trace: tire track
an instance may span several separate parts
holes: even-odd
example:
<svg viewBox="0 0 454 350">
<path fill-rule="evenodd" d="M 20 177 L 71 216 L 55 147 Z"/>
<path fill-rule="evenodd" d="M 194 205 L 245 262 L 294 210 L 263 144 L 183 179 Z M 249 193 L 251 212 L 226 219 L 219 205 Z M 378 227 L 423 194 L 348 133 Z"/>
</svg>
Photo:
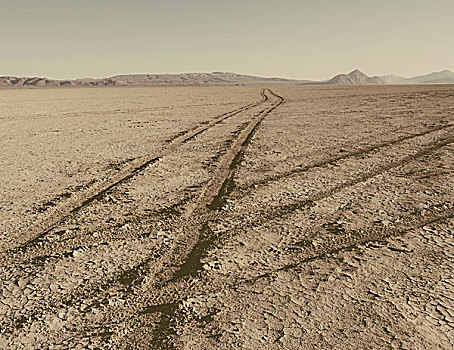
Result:
<svg viewBox="0 0 454 350">
<path fill-rule="evenodd" d="M 204 200 L 200 204 L 200 209 L 194 211 L 201 214 L 205 213 L 207 217 L 203 217 L 200 230 L 200 237 L 188 255 L 185 262 L 179 268 L 170 281 L 175 281 L 186 276 L 190 275 L 194 276 L 201 268 L 200 260 L 206 251 L 210 249 L 215 239 L 211 230 L 208 225 L 208 222 L 214 220 L 220 213 L 212 213 L 223 207 L 226 197 L 235 189 L 234 178 L 236 171 L 244 156 L 245 150 L 250 143 L 258 128 L 266 116 L 283 103 L 285 99 L 269 90 L 269 93 L 279 100 L 270 107 L 261 112 L 255 121 L 248 126 L 237 139 L 236 143 L 226 155 L 223 161 L 224 165 L 218 172 L 211 185 L 207 187 L 207 193 Z M 189 214 L 193 214 L 192 210 Z"/>
<path fill-rule="evenodd" d="M 253 183 L 249 185 L 239 187 L 238 191 L 244 194 L 248 194 L 256 189 L 267 185 L 270 183 L 302 174 L 312 169 L 329 165 L 345 159 L 367 155 L 375 151 L 404 142 L 405 141 L 430 134 L 439 131 L 454 127 L 454 124 L 446 124 L 431 128 L 422 132 L 399 137 L 393 140 L 387 141 L 365 148 L 350 152 L 346 152 L 340 155 L 307 165 L 299 167 L 283 173 L 275 175 Z"/>
<path fill-rule="evenodd" d="M 391 237 L 402 236 L 411 231 L 421 229 L 426 226 L 443 223 L 450 219 L 454 219 L 454 209 L 452 206 L 444 210 L 430 213 L 427 219 L 421 220 L 421 214 L 419 210 L 409 214 L 405 218 L 407 222 L 410 217 L 418 223 L 408 227 L 402 227 L 387 229 L 383 228 L 380 230 L 370 230 L 368 234 L 356 232 L 350 232 L 350 238 L 341 237 L 338 243 L 331 239 L 329 242 L 324 242 L 319 245 L 323 248 L 311 255 L 295 263 L 286 265 L 282 267 L 265 273 L 252 279 L 243 281 L 242 283 L 252 284 L 260 279 L 269 277 L 274 273 L 298 269 L 304 264 L 325 258 L 330 255 L 349 250 L 359 249 L 359 245 L 366 245 L 376 243 L 383 243 L 384 240 Z"/>
<path fill-rule="evenodd" d="M 120 171 L 109 180 L 99 184 L 98 186 L 94 185 L 86 192 L 78 195 L 74 193 L 66 195 L 70 198 L 68 203 L 57 210 L 55 214 L 50 218 L 44 219 L 36 224 L 27 231 L 32 233 L 33 238 L 16 247 L 5 251 L 6 255 L 23 253 L 30 247 L 35 245 L 38 241 L 75 214 L 95 201 L 102 199 L 107 193 L 116 187 L 127 182 L 132 178 L 149 166 L 157 162 L 163 157 L 177 148 L 182 144 L 187 142 L 225 120 L 250 109 L 265 103 L 268 99 L 264 91 L 260 92 L 262 97 L 260 101 L 249 104 L 232 111 L 220 115 L 203 125 L 185 131 L 179 134 L 173 139 L 169 143 L 162 151 L 157 154 L 140 157 L 131 162 L 130 165 Z"/>
<path fill-rule="evenodd" d="M 213 178 L 201 193 L 198 201 L 189 204 L 181 215 L 186 224 L 185 225 L 188 231 L 196 229 L 198 233 L 198 239 L 178 269 L 168 281 L 175 281 L 186 276 L 196 274 L 200 267 L 200 259 L 213 244 L 215 237 L 212 236 L 212 231 L 209 229 L 208 222 L 213 220 L 221 214 L 217 211 L 223 206 L 224 198 L 230 194 L 234 187 L 233 182 L 233 178 L 237 168 L 244 154 L 244 150 L 250 143 L 253 137 L 264 118 L 285 101 L 281 96 L 275 94 L 270 90 L 266 91 L 275 97 L 278 101 L 268 108 L 264 110 L 239 134 L 237 139 L 226 154 L 224 154 L 217 171 Z M 122 273 L 127 274 L 132 274 L 137 275 L 136 271 L 138 267 L 135 267 Z M 138 265 L 139 269 L 143 269 L 144 263 Z"/>
<path fill-rule="evenodd" d="M 214 244 L 218 237 L 209 227 L 209 222 L 220 216 L 219 209 L 225 204 L 225 199 L 234 189 L 234 177 L 237 169 L 243 158 L 246 147 L 249 145 L 253 137 L 264 118 L 283 103 L 285 99 L 269 90 L 268 91 L 279 101 L 268 109 L 264 110 L 258 118 L 250 127 L 247 133 L 240 144 L 234 152 L 231 152 L 229 164 L 225 171 L 219 171 L 224 174 L 222 182 L 217 181 L 217 193 L 208 197 L 212 197 L 210 201 L 204 201 L 205 205 L 211 212 L 204 216 L 203 223 L 200 224 L 199 237 L 197 241 L 179 268 L 168 281 L 158 286 L 161 290 L 166 287 L 168 283 L 175 283 L 181 279 L 191 276 L 196 276 L 202 267 L 200 260 Z M 176 306 L 180 304 L 182 299 L 187 296 L 187 291 L 183 291 L 177 295 L 179 300 L 164 304 L 147 306 L 141 314 L 146 314 L 158 312 L 161 313 L 161 318 L 156 328 L 154 328 L 150 346 L 157 349 L 174 349 L 173 345 L 167 341 L 175 334 L 174 323 L 175 316 L 181 312 Z M 207 211 L 203 207 L 201 211 Z"/>
<path fill-rule="evenodd" d="M 272 220 L 276 218 L 284 218 L 291 214 L 297 210 L 307 209 L 313 206 L 317 202 L 330 197 L 346 189 L 367 181 L 372 178 L 384 173 L 390 170 L 407 164 L 415 160 L 430 154 L 444 147 L 454 143 L 454 136 L 450 136 L 432 143 L 431 146 L 425 148 L 400 160 L 393 161 L 372 171 L 366 173 L 358 177 L 334 186 L 331 188 L 326 190 L 299 200 L 280 206 L 273 207 L 267 210 L 266 209 L 260 212 L 256 212 L 254 220 L 250 220 L 242 223 L 241 225 L 235 226 L 230 230 L 234 232 L 244 226 L 248 227 L 255 226 L 262 224 L 263 222 Z"/>
<path fill-rule="evenodd" d="M 230 194 L 233 189 L 233 178 L 244 154 L 245 149 L 250 143 L 253 137 L 264 118 L 285 101 L 282 97 L 269 90 L 267 91 L 279 100 L 269 108 L 262 111 L 255 120 L 239 136 L 232 148 L 224 155 L 221 166 L 210 185 L 207 188 L 206 192 L 197 206 L 189 209 L 184 216 L 188 218 L 193 216 L 197 216 L 201 219 L 187 223 L 188 229 L 198 231 L 198 239 L 182 262 L 178 270 L 171 275 L 167 281 L 162 282 L 157 286 L 160 290 L 166 287 L 170 283 L 175 283 L 179 280 L 189 276 L 196 276 L 201 268 L 200 260 L 213 245 L 217 238 L 209 227 L 208 223 L 222 214 L 218 211 L 223 205 L 223 199 Z M 168 339 L 167 332 L 172 330 L 171 324 L 173 316 L 172 315 L 179 312 L 178 308 L 174 307 L 180 302 L 173 302 L 157 306 L 151 306 L 147 307 L 144 313 L 160 312 L 162 315 L 158 326 L 154 331 L 150 345 L 154 348 L 164 349 L 166 345 L 163 340 Z M 134 277 L 133 280 L 141 280 L 148 272 L 146 265 L 150 261 L 146 261 L 138 266 L 123 273 Z M 183 299 L 184 291 L 179 299 Z"/>
</svg>

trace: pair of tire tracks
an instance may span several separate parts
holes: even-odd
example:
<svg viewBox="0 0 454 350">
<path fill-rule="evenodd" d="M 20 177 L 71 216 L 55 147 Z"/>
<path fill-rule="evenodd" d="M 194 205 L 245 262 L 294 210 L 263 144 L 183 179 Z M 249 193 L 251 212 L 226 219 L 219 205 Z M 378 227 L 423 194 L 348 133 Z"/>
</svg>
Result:
<svg viewBox="0 0 454 350">
<path fill-rule="evenodd" d="M 235 188 L 234 179 L 237 170 L 244 156 L 245 151 L 263 120 L 274 110 L 284 103 L 284 98 L 269 90 L 267 91 L 278 100 L 271 107 L 262 111 L 252 123 L 246 129 L 242 131 L 229 151 L 224 155 L 219 168 L 211 183 L 206 187 L 200 201 L 193 207 L 187 209 L 183 216 L 187 218 L 198 216 L 198 220 L 188 222 L 189 229 L 198 231 L 198 239 L 186 256 L 179 268 L 172 276 L 157 287 L 160 291 L 169 285 L 189 276 L 195 277 L 202 268 L 201 259 L 213 246 L 218 238 L 210 228 L 209 223 L 219 218 L 221 214 L 219 210 L 223 207 L 225 200 Z M 186 295 L 185 290 L 178 294 L 177 299 L 169 303 L 149 306 L 145 307 L 141 314 L 157 312 L 161 313 L 160 321 L 153 331 L 153 335 L 150 341 L 151 346 L 158 349 L 173 348 L 169 343 L 164 342 L 173 336 L 171 324 L 178 311 L 178 305 Z M 146 274 L 146 270 L 142 270 L 140 274 Z"/>
<path fill-rule="evenodd" d="M 269 89 L 262 91 L 262 99 L 259 103 L 251 104 L 240 110 L 237 110 L 213 122 L 209 125 L 203 127 L 204 131 L 230 117 L 262 104 L 268 100 L 270 95 L 275 97 L 278 101 L 254 116 L 250 123 L 238 136 L 227 153 L 223 156 L 216 174 L 210 183 L 204 189 L 201 196 L 204 200 L 199 200 L 194 203 L 189 203 L 186 214 L 189 219 L 195 211 L 203 211 L 207 204 L 206 202 L 208 198 L 215 196 L 218 190 L 218 184 L 224 182 L 225 174 L 230 174 L 234 170 L 229 167 L 231 162 L 230 158 L 235 159 L 238 153 L 249 144 L 251 136 L 256 132 L 258 126 L 265 117 L 267 115 L 278 106 L 283 103 L 283 98 L 275 94 Z M 97 287 L 90 290 L 88 294 L 75 292 L 64 304 L 72 304 L 77 300 L 81 300 L 99 293 L 108 288 L 113 284 L 118 283 L 123 279 L 126 284 L 137 281 L 135 277 L 131 278 L 128 276 L 135 276 L 135 271 L 139 270 L 144 272 L 145 267 L 154 257 L 150 257 L 131 269 L 122 272 L 115 277 Z M 96 198 L 92 197 L 86 200 L 82 206 L 74 208 L 72 212 L 76 212 L 107 193 L 107 191 L 120 184 L 130 179 L 136 172 L 127 175 L 118 182 L 116 182 L 96 195 Z M 200 131 L 194 131 L 189 134 L 184 135 L 183 141 L 193 138 L 194 134 L 200 134 Z M 46 234 L 52 230 L 57 224 L 49 228 L 41 234 Z M 146 162 L 140 166 L 142 170 L 149 164 Z M 28 320 L 36 319 L 32 314 Z M 20 327 L 23 327 L 25 322 L 21 321 Z M 30 247 L 27 244 L 26 248 Z"/>
<path fill-rule="evenodd" d="M 200 233 L 196 242 L 187 254 L 180 267 L 167 282 L 173 282 L 190 275 L 195 275 L 200 267 L 200 259 L 212 245 L 215 239 L 208 225 L 209 222 L 214 220 L 222 214 L 218 210 L 223 206 L 225 198 L 230 194 L 234 187 L 233 180 L 237 169 L 240 164 L 246 148 L 250 143 L 253 137 L 264 118 L 283 103 L 285 99 L 269 90 L 267 91 L 276 98 L 277 102 L 273 103 L 270 107 L 264 110 L 240 133 L 232 146 L 226 154 L 224 154 L 216 172 L 212 179 L 203 190 L 198 199 L 187 205 L 184 212 L 179 214 L 186 223 L 185 225 L 188 230 L 195 230 Z M 137 268 L 142 269 L 147 262 L 143 262 L 130 270 L 124 271 L 123 274 L 129 274 L 136 275 Z M 147 273 L 142 270 L 142 274 Z"/>
</svg>

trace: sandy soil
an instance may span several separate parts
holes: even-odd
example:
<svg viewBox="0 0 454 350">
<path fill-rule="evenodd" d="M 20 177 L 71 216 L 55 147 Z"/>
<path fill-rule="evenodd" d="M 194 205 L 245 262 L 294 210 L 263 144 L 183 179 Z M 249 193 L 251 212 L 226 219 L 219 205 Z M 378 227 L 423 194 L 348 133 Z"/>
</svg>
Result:
<svg viewBox="0 0 454 350">
<path fill-rule="evenodd" d="M 344 349 L 451 349 L 454 345 L 454 86 L 274 87 L 133 88 L 17 90 L 0 90 L 0 178 L 0 277 L 0 349 Z"/>
</svg>

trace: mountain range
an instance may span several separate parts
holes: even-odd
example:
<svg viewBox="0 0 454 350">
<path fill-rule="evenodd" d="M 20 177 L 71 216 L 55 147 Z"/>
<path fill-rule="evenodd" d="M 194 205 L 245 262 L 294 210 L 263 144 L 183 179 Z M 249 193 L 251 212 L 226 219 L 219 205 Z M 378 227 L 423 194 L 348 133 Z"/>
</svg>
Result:
<svg viewBox="0 0 454 350">
<path fill-rule="evenodd" d="M 454 73 L 448 70 L 444 70 L 439 72 L 434 72 L 426 75 L 411 77 L 413 78 L 405 78 L 394 75 L 378 76 L 370 77 L 357 69 L 347 74 L 340 74 L 325 82 L 326 84 L 341 85 L 375 85 L 392 84 L 396 85 L 409 84 L 454 84 Z"/>
<path fill-rule="evenodd" d="M 0 87 L 33 87 L 84 86 L 184 86 L 213 85 L 252 85 L 275 84 L 296 84 L 307 83 L 310 81 L 303 81 L 279 78 L 268 78 L 224 72 L 213 72 L 211 73 L 194 73 L 172 74 L 141 74 L 119 75 L 107 78 L 95 79 L 88 78 L 84 79 L 66 80 L 56 80 L 36 77 L 30 78 L 8 76 L 0 77 Z"/>
<path fill-rule="evenodd" d="M 189 86 L 212 85 L 258 85 L 271 84 L 304 85 L 314 84 L 321 85 L 377 85 L 392 84 L 396 85 L 405 84 L 454 84 L 454 73 L 448 70 L 444 70 L 439 72 L 435 72 L 425 75 L 405 78 L 394 75 L 376 76 L 370 77 L 357 69 L 347 74 L 339 74 L 328 80 L 320 81 L 301 80 L 278 78 L 269 78 L 225 72 L 199 73 L 165 74 L 141 74 L 119 75 L 107 78 L 95 79 L 88 78 L 84 79 L 66 80 L 58 80 L 39 77 L 22 77 L 6 76 L 0 77 L 0 88 L 47 87 L 66 87 L 115 86 Z"/>
</svg>

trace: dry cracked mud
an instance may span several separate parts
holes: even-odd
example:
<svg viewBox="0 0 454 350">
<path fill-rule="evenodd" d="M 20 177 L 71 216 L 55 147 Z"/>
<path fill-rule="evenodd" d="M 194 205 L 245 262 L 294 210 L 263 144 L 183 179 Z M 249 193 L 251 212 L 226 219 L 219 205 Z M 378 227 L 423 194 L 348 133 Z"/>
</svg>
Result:
<svg viewBox="0 0 454 350">
<path fill-rule="evenodd" d="M 0 94 L 0 176 L 0 349 L 15 349 L 450 349 L 454 347 L 454 86 L 363 86 L 343 87 L 311 86 L 138 88 L 2 90 Z"/>
</svg>

